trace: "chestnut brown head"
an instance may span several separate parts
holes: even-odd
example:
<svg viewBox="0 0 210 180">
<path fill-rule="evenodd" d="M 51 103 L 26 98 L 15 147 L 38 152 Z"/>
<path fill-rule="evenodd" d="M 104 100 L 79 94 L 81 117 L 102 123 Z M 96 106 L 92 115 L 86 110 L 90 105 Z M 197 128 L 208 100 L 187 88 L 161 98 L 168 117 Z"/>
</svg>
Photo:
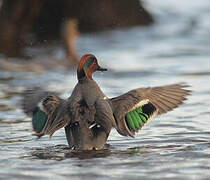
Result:
<svg viewBox="0 0 210 180">
<path fill-rule="evenodd" d="M 77 73 L 77 75 L 79 80 L 85 77 L 86 77 L 92 80 L 92 74 L 96 71 L 107 71 L 107 69 L 105 68 L 100 67 L 97 60 L 95 56 L 91 54 L 85 54 L 87 55 L 83 55 L 78 66 Z"/>
</svg>

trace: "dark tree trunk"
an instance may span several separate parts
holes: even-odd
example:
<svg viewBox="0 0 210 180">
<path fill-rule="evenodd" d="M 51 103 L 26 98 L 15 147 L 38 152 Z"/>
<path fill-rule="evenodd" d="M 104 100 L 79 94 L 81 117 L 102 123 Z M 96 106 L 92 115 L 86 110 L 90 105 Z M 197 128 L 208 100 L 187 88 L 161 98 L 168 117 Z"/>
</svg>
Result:
<svg viewBox="0 0 210 180">
<path fill-rule="evenodd" d="M 83 1 L 85 0 L 3 0 L 0 12 L 0 52 L 10 57 L 17 57 L 22 55 L 22 49 L 26 46 L 29 39 L 29 34 L 33 34 L 36 40 L 40 42 L 47 40 L 52 40 L 59 39 L 62 37 L 68 37 L 68 33 L 61 36 L 61 28 L 64 22 L 66 22 L 70 19 L 76 19 L 78 23 L 78 29 L 82 32 L 91 32 L 120 27 L 125 27 L 137 25 L 148 25 L 153 22 L 153 18 L 142 6 L 141 2 L 138 0 L 91 0 Z M 72 45 L 67 45 L 64 47 L 68 47 L 67 53 L 71 54 L 75 49 L 71 49 Z M 75 41 L 75 38 L 69 38 L 69 39 L 63 41 L 72 44 L 68 41 L 72 39 Z M 74 28 L 68 28 L 68 31 L 72 37 L 72 33 L 70 30 Z"/>
<path fill-rule="evenodd" d="M 148 25 L 152 23 L 153 19 L 151 15 L 143 8 L 141 2 L 139 2 L 139 0 L 108 0 L 90 0 L 86 1 L 82 0 L 76 0 L 78 1 L 73 1 L 72 6 L 72 7 L 76 11 L 72 11 L 72 15 L 78 19 L 79 23 L 79 30 L 83 32 L 95 31 L 99 31 L 118 27 L 125 27 L 139 25 Z"/>
<path fill-rule="evenodd" d="M 9 57 L 17 57 L 22 55 L 21 49 L 25 46 L 25 42 L 29 31 L 31 30 L 33 23 L 34 20 L 38 14 L 40 9 L 40 1 L 38 0 L 4 0 L 0 11 L 0 53 L 2 53 Z"/>
</svg>

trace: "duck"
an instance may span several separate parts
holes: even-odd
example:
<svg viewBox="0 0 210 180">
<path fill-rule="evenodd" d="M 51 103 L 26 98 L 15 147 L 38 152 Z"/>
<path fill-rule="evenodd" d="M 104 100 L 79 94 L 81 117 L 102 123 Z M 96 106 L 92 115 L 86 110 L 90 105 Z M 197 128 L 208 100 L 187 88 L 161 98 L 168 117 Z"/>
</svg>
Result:
<svg viewBox="0 0 210 180">
<path fill-rule="evenodd" d="M 153 118 L 158 115 L 160 115 L 172 110 L 182 104 L 187 99 L 186 96 L 191 94 L 191 90 L 188 89 L 188 85 L 181 83 L 167 85 L 154 87 L 138 88 L 131 90 L 126 93 L 116 97 L 110 98 L 106 96 L 92 76 L 95 71 L 107 71 L 107 69 L 100 66 L 96 57 L 92 54 L 86 54 L 81 57 L 77 70 L 77 76 L 78 82 L 74 88 L 69 98 L 63 99 L 58 96 L 56 92 L 46 90 L 40 87 L 35 87 L 27 89 L 23 92 L 23 96 L 22 107 L 24 112 L 31 117 L 34 133 L 33 135 L 39 138 L 45 135 L 53 136 L 54 132 L 64 127 L 66 137 L 68 144 L 71 149 L 86 150 L 98 150 L 103 149 L 112 128 L 115 128 L 120 135 L 133 137 Z"/>
</svg>

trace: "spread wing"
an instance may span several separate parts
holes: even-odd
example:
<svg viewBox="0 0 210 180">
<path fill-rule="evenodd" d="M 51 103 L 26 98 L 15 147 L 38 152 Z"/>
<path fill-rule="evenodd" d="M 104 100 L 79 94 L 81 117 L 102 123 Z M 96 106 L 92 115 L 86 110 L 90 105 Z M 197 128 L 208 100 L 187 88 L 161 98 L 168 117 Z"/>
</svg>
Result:
<svg viewBox="0 0 210 180">
<path fill-rule="evenodd" d="M 172 84 L 172 85 L 144 88 L 139 88 L 128 92 L 120 96 L 110 99 L 111 103 L 113 107 L 114 116 L 117 124 L 117 130 L 121 135 L 134 137 L 135 133 L 141 129 L 151 118 L 158 114 L 162 114 L 172 110 L 182 104 L 185 99 L 186 101 L 186 97 L 192 91 L 184 89 L 189 86 L 182 84 Z"/>
<path fill-rule="evenodd" d="M 35 88 L 27 90 L 23 93 L 24 95 L 22 105 L 24 112 L 28 115 L 32 117 L 32 125 L 36 136 L 40 137 L 44 135 L 53 135 L 54 132 L 59 129 L 66 126 L 70 121 L 70 117 L 67 113 L 67 102 L 56 95 L 56 93 L 48 91 L 44 91 L 43 89 L 39 88 Z"/>
</svg>

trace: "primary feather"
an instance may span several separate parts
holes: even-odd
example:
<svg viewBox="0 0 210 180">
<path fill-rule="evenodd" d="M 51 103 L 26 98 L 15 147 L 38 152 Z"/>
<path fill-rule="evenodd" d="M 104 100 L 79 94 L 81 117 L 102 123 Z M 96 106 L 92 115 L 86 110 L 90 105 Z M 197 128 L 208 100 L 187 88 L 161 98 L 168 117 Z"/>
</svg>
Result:
<svg viewBox="0 0 210 180">
<path fill-rule="evenodd" d="M 185 99 L 186 101 L 186 95 L 190 95 L 190 90 L 183 89 L 189 86 L 182 84 L 173 84 L 171 85 L 154 87 L 144 88 L 139 88 L 128 92 L 120 96 L 110 99 L 113 106 L 113 110 L 115 118 L 117 122 L 117 131 L 122 135 L 134 137 L 135 133 L 143 126 L 136 124 L 139 122 L 139 118 L 142 119 L 143 117 L 142 115 L 137 116 L 136 111 L 139 103 L 139 108 L 147 107 L 147 113 L 151 113 L 149 118 L 145 118 L 149 120 L 157 114 L 162 114 L 172 110 L 182 104 Z M 150 104 L 150 106 L 147 105 Z"/>
</svg>

